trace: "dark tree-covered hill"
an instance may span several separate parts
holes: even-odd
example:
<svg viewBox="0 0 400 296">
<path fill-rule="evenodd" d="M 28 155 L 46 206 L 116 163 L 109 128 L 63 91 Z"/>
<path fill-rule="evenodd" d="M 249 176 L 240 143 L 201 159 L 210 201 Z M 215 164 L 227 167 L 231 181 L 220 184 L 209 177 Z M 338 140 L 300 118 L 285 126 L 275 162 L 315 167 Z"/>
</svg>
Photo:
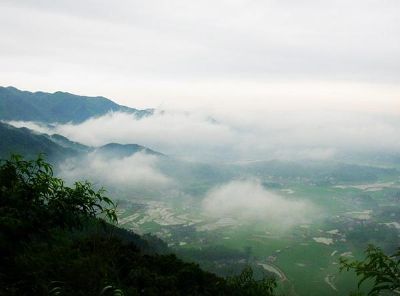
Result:
<svg viewBox="0 0 400 296">
<path fill-rule="evenodd" d="M 8 121 L 12 120 L 33 121 L 52 123 L 56 122 L 61 123 L 65 123 L 69 122 L 76 123 L 82 122 L 92 117 L 98 117 L 110 112 L 124 112 L 133 114 L 138 117 L 148 116 L 152 114 L 153 110 L 149 109 L 145 110 L 140 110 L 120 105 L 104 97 L 96 97 L 80 96 L 64 92 L 60 92 L 51 93 L 22 91 L 13 87 L 0 87 L 0 120 L 4 120 Z"/>
<path fill-rule="evenodd" d="M 226 279 L 202 270 L 197 264 L 184 262 L 172 254 L 167 254 L 166 245 L 156 239 L 149 241 L 131 232 L 116 227 L 117 218 L 114 203 L 105 195 L 103 190 L 95 191 L 89 182 L 77 182 L 71 187 L 67 187 L 62 180 L 53 176 L 52 167 L 41 159 L 26 161 L 20 157 L 13 156 L 10 160 L 0 160 L 0 295 L 97 295 L 172 295 L 257 295 L 264 296 L 273 295 L 275 284 L 274 279 L 254 280 L 252 271 L 246 268 L 240 276 Z"/>
<path fill-rule="evenodd" d="M 126 157 L 138 152 L 143 152 L 155 155 L 162 156 L 163 154 L 137 144 L 122 144 L 112 143 L 97 147 L 87 146 L 77 142 L 72 141 L 65 137 L 57 134 L 50 135 L 38 133 L 27 128 L 17 128 L 6 123 L 0 122 L 0 158 L 7 158 L 14 153 L 20 154 L 30 159 L 34 158 L 39 154 L 44 154 L 51 161 L 62 160 L 71 156 L 83 155 L 90 152 L 100 153 L 107 157 Z"/>
<path fill-rule="evenodd" d="M 69 156 L 75 155 L 78 151 L 70 147 L 61 145 L 52 140 L 50 136 L 36 133 L 26 128 L 17 128 L 5 123 L 0 122 L 0 157 L 3 158 L 9 157 L 11 154 L 16 153 L 24 155 L 28 158 L 33 158 L 40 154 L 45 154 L 51 160 L 63 158 Z"/>
</svg>

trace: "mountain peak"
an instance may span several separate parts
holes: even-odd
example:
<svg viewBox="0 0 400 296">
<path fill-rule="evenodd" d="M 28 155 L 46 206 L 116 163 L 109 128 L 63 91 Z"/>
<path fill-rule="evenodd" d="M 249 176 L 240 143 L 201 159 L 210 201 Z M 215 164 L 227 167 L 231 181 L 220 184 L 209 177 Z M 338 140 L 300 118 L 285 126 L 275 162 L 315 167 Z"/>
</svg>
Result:
<svg viewBox="0 0 400 296">
<path fill-rule="evenodd" d="M 11 120 L 34 121 L 49 123 L 65 123 L 69 122 L 78 123 L 82 122 L 92 117 L 98 117 L 106 114 L 110 112 L 123 112 L 131 114 L 139 118 L 151 115 L 154 111 L 150 109 L 144 110 L 140 110 L 118 104 L 107 98 L 100 96 L 93 97 L 76 95 L 67 92 L 59 91 L 52 93 L 43 92 L 39 91 L 35 92 L 23 91 L 11 86 L 6 87 L 0 87 L 0 120 Z"/>
<path fill-rule="evenodd" d="M 138 152 L 145 152 L 146 154 L 150 154 L 160 156 L 164 155 L 163 154 L 155 151 L 146 147 L 136 144 L 125 144 L 113 143 L 109 143 L 104 145 L 97 148 L 96 151 L 106 154 L 114 155 L 118 157 L 127 157 L 132 155 Z"/>
</svg>

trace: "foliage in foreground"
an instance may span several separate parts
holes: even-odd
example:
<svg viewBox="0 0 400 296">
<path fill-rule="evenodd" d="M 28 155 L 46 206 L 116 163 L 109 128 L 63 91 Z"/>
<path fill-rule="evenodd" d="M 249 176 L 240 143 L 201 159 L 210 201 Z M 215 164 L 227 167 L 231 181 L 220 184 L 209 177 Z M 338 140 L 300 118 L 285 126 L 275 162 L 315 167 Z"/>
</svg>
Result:
<svg viewBox="0 0 400 296">
<path fill-rule="evenodd" d="M 358 289 L 366 281 L 372 281 L 373 286 L 367 295 L 372 296 L 379 295 L 383 293 L 396 294 L 400 294 L 400 247 L 396 253 L 390 256 L 386 255 L 381 249 L 372 245 L 369 245 L 366 251 L 366 258 L 362 261 L 351 261 L 346 258 L 341 258 L 341 270 L 354 270 L 357 275 L 361 277 L 358 284 Z"/>
<path fill-rule="evenodd" d="M 114 223 L 117 219 L 113 202 L 105 196 L 103 190 L 95 191 L 89 182 L 75 183 L 73 187 L 66 186 L 62 180 L 54 177 L 51 166 L 40 157 L 35 161 L 26 161 L 19 157 L 13 157 L 0 163 L 0 295 L 234 295 L 273 295 L 273 289 L 277 283 L 273 280 L 254 281 L 251 270 L 247 269 L 239 276 L 225 279 L 201 270 L 197 264 L 183 262 L 174 255 L 161 255 L 145 250 L 146 243 L 135 234 L 115 227 L 108 222 Z"/>
<path fill-rule="evenodd" d="M 228 278 L 228 283 L 234 290 L 243 291 L 243 295 L 273 295 L 276 287 L 276 280 L 273 278 L 263 278 L 262 280 L 256 281 L 253 278 L 253 271 L 249 266 L 242 271 L 240 275 Z"/>
</svg>

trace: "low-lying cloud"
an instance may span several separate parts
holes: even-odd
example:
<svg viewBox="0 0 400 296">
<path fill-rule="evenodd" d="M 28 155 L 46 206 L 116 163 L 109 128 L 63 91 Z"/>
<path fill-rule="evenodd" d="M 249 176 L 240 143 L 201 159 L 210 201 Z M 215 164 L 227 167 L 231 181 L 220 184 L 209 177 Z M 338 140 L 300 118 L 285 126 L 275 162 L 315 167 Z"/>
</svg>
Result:
<svg viewBox="0 0 400 296">
<path fill-rule="evenodd" d="M 310 203 L 305 201 L 292 198 L 291 199 L 266 190 L 258 180 L 236 180 L 222 185 L 211 190 L 204 199 L 202 205 L 205 214 L 215 218 L 234 218 L 240 221 L 257 222 L 262 222 L 277 228 L 286 228 L 298 223 L 309 222 L 308 218 L 312 216 L 315 217 L 315 212 L 316 208 Z"/>
<path fill-rule="evenodd" d="M 170 178 L 165 175 L 158 169 L 157 164 L 158 160 L 157 156 L 145 154 L 147 153 L 138 152 L 128 157 L 120 158 L 113 158 L 105 157 L 100 154 L 95 153 L 91 153 L 84 157 L 72 158 L 66 161 L 59 166 L 59 175 L 68 181 L 72 182 L 76 180 L 91 180 L 96 184 L 100 184 L 108 189 L 125 191 L 134 190 L 156 191 L 168 188 L 173 182 Z"/>
<path fill-rule="evenodd" d="M 93 146 L 97 146 L 112 142 L 124 144 L 137 143 L 169 155 L 188 159 L 212 161 L 218 160 L 223 161 L 280 159 L 289 160 L 328 160 L 347 152 L 395 153 L 400 150 L 400 121 L 394 117 L 352 112 L 329 112 L 322 110 L 311 112 L 271 112 L 260 110 L 256 112 L 180 112 L 173 111 L 157 112 L 151 116 L 138 119 L 128 113 L 110 113 L 100 117 L 90 119 L 80 124 L 68 124 L 45 126 L 30 122 L 10 122 L 17 126 L 26 126 L 42 132 L 62 134 L 72 140 Z"/>
</svg>

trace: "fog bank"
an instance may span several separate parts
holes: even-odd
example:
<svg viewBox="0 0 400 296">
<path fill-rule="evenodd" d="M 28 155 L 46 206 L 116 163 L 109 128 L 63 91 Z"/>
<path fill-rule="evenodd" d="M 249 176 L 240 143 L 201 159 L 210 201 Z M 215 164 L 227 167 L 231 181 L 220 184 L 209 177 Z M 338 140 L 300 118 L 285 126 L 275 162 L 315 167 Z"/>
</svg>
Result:
<svg viewBox="0 0 400 296">
<path fill-rule="evenodd" d="M 87 156 L 68 159 L 59 165 L 58 170 L 58 174 L 66 180 L 71 182 L 77 180 L 89 180 L 96 184 L 106 188 L 115 189 L 123 191 L 129 191 L 129 189 L 153 191 L 167 188 L 174 182 L 157 168 L 158 157 L 141 152 L 138 152 L 128 157 L 120 158 L 115 158 L 105 157 L 100 154 L 90 153 Z"/>
<path fill-rule="evenodd" d="M 93 146 L 98 146 L 113 142 L 124 144 L 136 143 L 169 155 L 187 159 L 205 161 L 227 161 L 280 159 L 287 160 L 330 160 L 347 153 L 398 153 L 400 149 L 400 120 L 397 116 L 351 112 L 329 112 L 322 110 L 313 112 L 289 111 L 283 112 L 260 110 L 256 112 L 231 112 L 226 110 L 187 112 L 166 110 L 157 112 L 151 116 L 139 119 L 125 113 L 110 113 L 100 117 L 90 119 L 80 124 L 55 124 L 51 126 L 44 126 L 38 123 L 28 122 L 9 122 L 17 126 L 26 126 L 42 132 L 62 134 L 72 140 Z"/>
<path fill-rule="evenodd" d="M 311 216 L 315 217 L 316 209 L 310 202 L 285 197 L 269 191 L 264 188 L 258 180 L 253 179 L 251 180 L 235 180 L 212 189 L 207 195 L 202 203 L 204 212 L 211 217 L 222 218 L 220 217 L 233 218 L 247 222 L 263 222 L 275 227 L 284 228 L 309 221 Z"/>
</svg>

